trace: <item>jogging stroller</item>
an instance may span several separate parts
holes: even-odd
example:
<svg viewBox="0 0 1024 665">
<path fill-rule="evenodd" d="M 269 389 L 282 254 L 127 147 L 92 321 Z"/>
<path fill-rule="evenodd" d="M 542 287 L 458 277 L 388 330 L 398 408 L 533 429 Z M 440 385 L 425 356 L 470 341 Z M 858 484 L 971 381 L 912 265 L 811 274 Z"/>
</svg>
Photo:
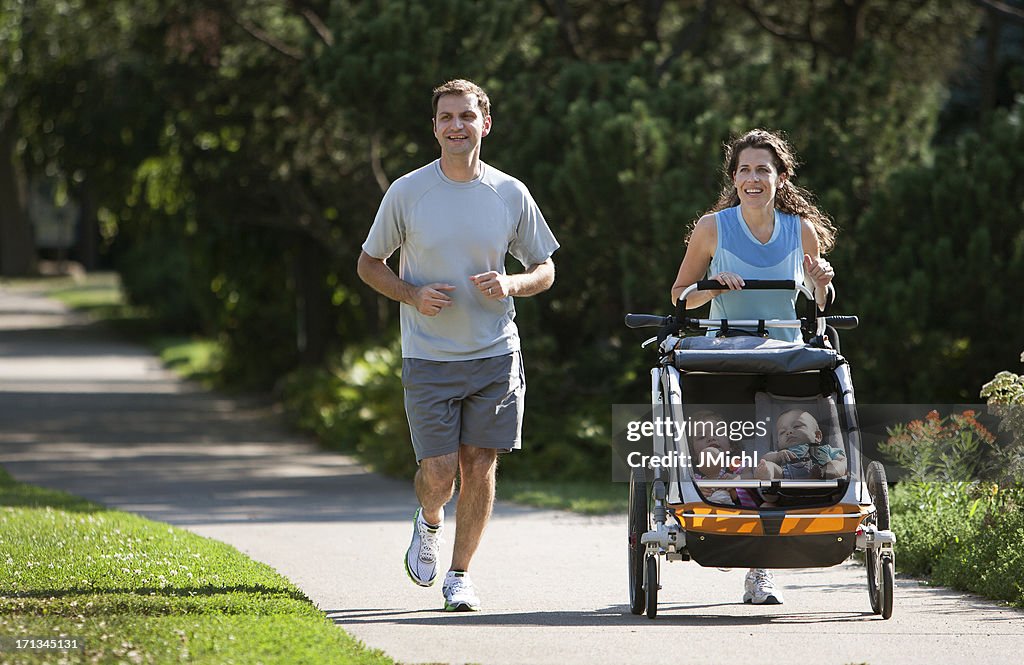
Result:
<svg viewBox="0 0 1024 665">
<path fill-rule="evenodd" d="M 658 361 L 651 371 L 651 416 L 658 425 L 640 445 L 651 446 L 650 458 L 631 454 L 628 527 L 629 600 L 632 613 L 657 616 L 661 561 L 692 560 L 703 566 L 769 568 L 831 567 L 845 561 L 855 550 L 864 551 L 870 609 L 887 620 L 891 616 L 894 584 L 894 552 L 885 469 L 880 462 L 863 460 L 850 366 L 839 350 L 838 330 L 857 327 L 856 316 L 820 316 L 810 291 L 792 281 L 745 280 L 744 289 L 781 289 L 796 291 L 807 299 L 807 316 L 792 320 L 711 320 L 686 317 L 681 304 L 674 316 L 628 314 L 625 322 L 630 328 L 659 327 L 658 335 L 643 344 L 657 343 Z M 709 423 L 728 436 L 732 451 L 709 466 L 693 445 L 708 432 L 696 431 Z M 804 418 L 810 413 L 816 428 L 806 452 L 796 447 L 784 424 Z M 792 343 L 766 338 L 766 328 L 800 328 L 804 343 Z M 719 282 L 704 279 L 682 293 L 680 303 L 693 291 L 722 289 Z M 686 336 L 716 328 L 717 336 Z M 720 454 L 720 446 L 703 450 Z"/>
</svg>

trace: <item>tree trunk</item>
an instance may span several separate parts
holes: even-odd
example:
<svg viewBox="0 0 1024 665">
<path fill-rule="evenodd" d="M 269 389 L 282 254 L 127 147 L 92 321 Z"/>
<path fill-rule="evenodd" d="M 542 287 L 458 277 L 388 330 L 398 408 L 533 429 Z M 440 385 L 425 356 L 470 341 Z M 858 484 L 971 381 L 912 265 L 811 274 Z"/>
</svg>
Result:
<svg viewBox="0 0 1024 665">
<path fill-rule="evenodd" d="M 311 237 L 301 233 L 298 238 L 298 245 L 294 265 L 294 275 L 297 304 L 297 346 L 301 363 L 305 365 L 318 365 L 325 359 L 329 343 L 331 319 L 330 310 L 331 306 L 325 283 L 326 269 L 326 259 L 324 249 Z"/>
<path fill-rule="evenodd" d="M 97 217 L 95 199 L 88 178 L 78 190 L 78 199 L 80 206 L 79 218 L 77 228 L 76 245 L 74 249 L 75 257 L 87 271 L 97 270 L 98 265 L 99 243 L 100 236 Z"/>
<path fill-rule="evenodd" d="M 31 274 L 35 271 L 35 252 L 33 232 L 26 210 L 26 191 L 22 171 L 14 149 L 17 137 L 13 114 L 9 114 L 7 118 L 0 118 L 0 276 L 21 276 Z"/>
<path fill-rule="evenodd" d="M 984 71 L 981 86 L 981 116 L 984 118 L 990 116 L 996 105 L 996 97 L 999 56 L 999 48 L 1002 24 L 1002 18 L 994 9 L 988 8 L 986 12 L 986 42 Z"/>
<path fill-rule="evenodd" d="M 843 0 L 838 3 L 842 17 L 841 32 L 838 36 L 837 45 L 843 58 L 848 61 L 853 58 L 864 37 L 866 12 L 866 2 L 862 0 L 855 0 L 851 2 Z"/>
</svg>

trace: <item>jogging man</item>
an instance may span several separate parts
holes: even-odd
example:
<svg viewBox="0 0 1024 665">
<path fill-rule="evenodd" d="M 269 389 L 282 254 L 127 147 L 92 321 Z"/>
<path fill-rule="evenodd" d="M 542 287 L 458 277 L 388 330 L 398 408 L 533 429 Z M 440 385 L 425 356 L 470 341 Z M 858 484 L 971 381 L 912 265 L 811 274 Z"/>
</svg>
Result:
<svg viewBox="0 0 1024 665">
<path fill-rule="evenodd" d="M 415 514 L 412 541 L 406 555 L 405 568 L 416 585 L 431 586 L 437 577 L 440 538 L 444 523 L 444 505 L 453 497 L 456 474 L 461 474 L 453 559 L 442 586 L 447 611 L 471 611 L 481 606 L 467 571 L 493 509 L 497 452 L 520 449 L 525 387 L 513 298 L 535 295 L 549 289 L 554 280 L 553 252 L 559 247 L 535 201 L 522 183 L 479 160 L 481 143 L 492 127 L 489 97 L 478 85 L 465 80 L 452 80 L 433 90 L 433 131 L 441 149 L 441 158 L 396 180 L 387 190 L 359 257 L 358 270 L 361 279 L 383 295 L 400 302 L 405 405 L 418 466 L 414 485 L 420 505 Z M 505 274 L 506 253 L 521 261 L 525 272 Z M 398 275 L 385 262 L 400 247 Z"/>
</svg>

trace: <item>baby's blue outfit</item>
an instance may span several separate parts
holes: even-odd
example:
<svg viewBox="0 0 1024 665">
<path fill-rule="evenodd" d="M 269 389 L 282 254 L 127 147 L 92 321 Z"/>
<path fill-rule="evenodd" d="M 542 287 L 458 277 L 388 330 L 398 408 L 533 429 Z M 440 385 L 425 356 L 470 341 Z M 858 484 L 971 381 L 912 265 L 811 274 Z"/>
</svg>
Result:
<svg viewBox="0 0 1024 665">
<path fill-rule="evenodd" d="M 830 461 L 834 460 L 845 454 L 843 448 L 826 445 L 812 446 L 807 443 L 786 448 L 798 457 L 797 461 L 783 465 L 783 479 L 802 479 L 809 478 L 812 465 L 823 467 Z"/>
<path fill-rule="evenodd" d="M 794 280 L 798 285 L 804 282 L 801 217 L 775 210 L 775 226 L 771 237 L 765 244 L 758 241 L 742 218 L 740 207 L 736 206 L 715 213 L 718 241 L 706 276 L 707 280 L 721 272 L 732 272 L 747 280 Z M 796 291 L 729 291 L 712 299 L 710 319 L 795 319 Z M 796 328 L 767 328 L 770 338 L 793 342 L 801 341 L 800 331 Z M 708 332 L 712 336 L 718 332 L 714 329 Z"/>
</svg>

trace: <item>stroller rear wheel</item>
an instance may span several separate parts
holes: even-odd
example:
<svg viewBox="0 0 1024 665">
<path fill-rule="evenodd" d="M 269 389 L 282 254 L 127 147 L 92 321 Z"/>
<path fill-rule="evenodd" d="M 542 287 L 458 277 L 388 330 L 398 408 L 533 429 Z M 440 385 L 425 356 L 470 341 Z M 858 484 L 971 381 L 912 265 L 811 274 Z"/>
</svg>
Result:
<svg viewBox="0 0 1024 665">
<path fill-rule="evenodd" d="M 866 476 L 869 493 L 876 510 L 875 519 L 875 525 L 880 530 L 890 530 L 890 514 L 887 479 L 884 467 L 880 461 L 874 461 L 868 466 Z"/>
<path fill-rule="evenodd" d="M 639 470 L 633 469 L 630 477 L 628 519 L 628 554 L 630 611 L 637 615 L 644 613 L 646 606 L 646 600 L 644 588 L 644 575 L 645 547 L 641 542 L 641 537 L 650 528 L 649 488 Z"/>
</svg>

